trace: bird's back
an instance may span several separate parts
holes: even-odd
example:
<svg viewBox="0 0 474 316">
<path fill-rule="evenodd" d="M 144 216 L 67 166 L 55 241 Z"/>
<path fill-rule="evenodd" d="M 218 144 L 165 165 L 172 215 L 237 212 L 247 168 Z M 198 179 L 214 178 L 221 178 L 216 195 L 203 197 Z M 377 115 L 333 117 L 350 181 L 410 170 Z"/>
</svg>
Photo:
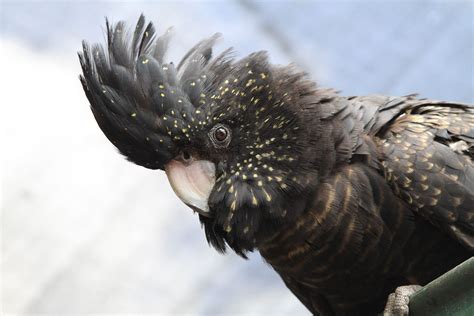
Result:
<svg viewBox="0 0 474 316">
<path fill-rule="evenodd" d="M 287 285 L 312 312 L 362 314 L 381 312 L 388 295 L 398 286 L 406 284 L 425 284 L 471 256 L 473 252 L 470 243 L 473 237 L 473 173 L 472 154 L 474 121 L 472 107 L 417 99 L 413 96 L 394 98 L 378 96 L 352 98 L 336 98 L 328 108 L 328 119 L 346 132 L 344 140 L 339 143 L 341 155 L 347 155 L 321 182 L 307 204 L 306 211 L 296 222 L 290 224 L 259 248 L 262 255 L 280 274 Z M 443 155 L 432 154 L 435 160 L 431 169 L 421 162 L 419 156 L 422 152 L 416 146 L 421 143 L 430 146 L 444 146 L 444 152 L 437 148 L 428 150 L 439 150 Z M 420 128 L 433 134 L 431 142 L 409 138 L 410 133 L 417 133 Z M 462 141 L 460 150 L 438 140 L 436 133 L 450 136 L 454 142 Z M 431 187 L 428 191 L 418 181 L 427 177 L 431 186 L 440 185 L 441 193 Z M 450 205 L 456 197 L 461 199 L 457 209 L 438 207 Z M 437 194 L 439 203 L 420 203 L 432 197 L 433 192 Z M 446 180 L 446 177 L 456 182 L 457 186 Z M 400 143 L 398 134 L 406 137 Z M 457 161 L 463 161 L 462 169 Z M 454 171 L 458 177 L 455 181 L 453 175 Z M 446 121 L 454 123 L 442 125 Z"/>
</svg>

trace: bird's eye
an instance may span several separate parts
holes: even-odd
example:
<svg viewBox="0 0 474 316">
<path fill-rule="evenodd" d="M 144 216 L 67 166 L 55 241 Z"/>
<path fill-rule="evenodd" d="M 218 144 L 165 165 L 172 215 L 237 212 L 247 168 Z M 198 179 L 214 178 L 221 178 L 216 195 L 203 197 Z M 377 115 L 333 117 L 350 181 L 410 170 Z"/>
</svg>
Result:
<svg viewBox="0 0 474 316">
<path fill-rule="evenodd" d="M 231 133 L 230 129 L 226 126 L 222 124 L 218 124 L 213 127 L 209 133 L 209 136 L 212 142 L 216 148 L 220 148 L 227 147 L 230 142 L 231 134 Z"/>
<path fill-rule="evenodd" d="M 227 137 L 228 133 L 226 129 L 223 127 L 218 127 L 214 132 L 214 136 L 216 140 L 220 142 L 224 141 Z"/>
</svg>

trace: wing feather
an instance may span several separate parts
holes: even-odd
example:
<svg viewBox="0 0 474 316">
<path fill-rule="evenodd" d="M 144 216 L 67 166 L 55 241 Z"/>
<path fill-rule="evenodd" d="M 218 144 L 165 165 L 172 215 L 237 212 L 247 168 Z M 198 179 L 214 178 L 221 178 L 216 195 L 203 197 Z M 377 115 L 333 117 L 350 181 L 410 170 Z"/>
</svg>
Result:
<svg viewBox="0 0 474 316">
<path fill-rule="evenodd" d="M 469 249 L 474 251 L 474 163 L 473 159 L 474 137 L 474 109 L 471 105 L 448 103 L 439 101 L 407 99 L 397 105 L 401 110 L 383 129 L 383 134 L 379 135 L 378 144 L 383 156 L 382 166 L 386 178 L 395 192 L 409 204 L 415 211 L 452 236 Z"/>
</svg>

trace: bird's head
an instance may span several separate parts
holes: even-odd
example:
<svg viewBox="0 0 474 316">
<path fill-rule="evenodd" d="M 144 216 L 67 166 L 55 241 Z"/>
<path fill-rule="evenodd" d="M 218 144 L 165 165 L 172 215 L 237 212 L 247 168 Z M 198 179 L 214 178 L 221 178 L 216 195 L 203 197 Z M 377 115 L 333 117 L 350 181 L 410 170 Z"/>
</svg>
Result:
<svg viewBox="0 0 474 316">
<path fill-rule="evenodd" d="M 333 92 L 318 89 L 293 67 L 279 67 L 268 64 L 265 52 L 255 53 L 239 61 L 233 60 L 229 49 L 216 57 L 212 56 L 212 47 L 218 36 L 202 41 L 190 50 L 177 66 L 163 61 L 169 38 L 169 32 L 157 38 L 152 23 L 146 25 L 142 15 L 134 31 L 129 37 L 123 22 L 111 27 L 107 22 L 107 46 L 85 46 L 79 55 L 83 72 L 80 78 L 98 124 L 108 138 L 130 161 L 147 168 L 165 170 L 172 188 L 180 199 L 199 214 L 210 243 L 223 252 L 226 243 L 240 254 L 252 249 L 276 229 L 280 223 L 295 219 L 305 209 L 307 197 L 313 190 L 321 174 L 325 172 L 324 155 L 331 151 L 325 150 L 325 123 L 315 104 L 323 103 L 333 97 Z"/>
</svg>

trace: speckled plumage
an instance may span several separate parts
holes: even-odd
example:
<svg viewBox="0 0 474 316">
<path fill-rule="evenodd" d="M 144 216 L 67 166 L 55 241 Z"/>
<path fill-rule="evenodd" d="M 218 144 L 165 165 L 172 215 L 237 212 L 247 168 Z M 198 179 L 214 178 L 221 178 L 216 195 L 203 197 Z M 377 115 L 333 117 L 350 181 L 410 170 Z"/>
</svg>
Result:
<svg viewBox="0 0 474 316">
<path fill-rule="evenodd" d="M 108 47 L 84 45 L 80 58 L 83 71 L 81 81 L 98 124 L 109 139 L 130 161 L 151 169 L 163 169 L 165 164 L 185 150 L 192 155 L 216 163 L 217 179 L 208 201 L 211 216 L 200 216 L 208 240 L 220 252 L 228 246 L 242 256 L 249 251 L 258 250 L 280 275 L 291 290 L 313 313 L 332 314 L 374 313 L 381 310 L 388 294 L 400 285 L 414 283 L 424 284 L 472 255 L 474 250 L 474 108 L 468 105 L 421 99 L 411 96 L 397 98 L 374 95 L 363 97 L 341 97 L 333 90 L 319 88 L 294 66 L 282 67 L 268 64 L 265 52 L 258 52 L 236 62 L 229 50 L 214 58 L 211 49 L 218 35 L 197 44 L 177 66 L 163 61 L 170 33 L 157 38 L 152 23 L 146 25 L 142 15 L 132 36 L 128 36 L 123 22 L 107 29 Z M 228 126 L 233 138 L 224 146 L 215 146 L 208 133 L 220 124 Z"/>
</svg>

